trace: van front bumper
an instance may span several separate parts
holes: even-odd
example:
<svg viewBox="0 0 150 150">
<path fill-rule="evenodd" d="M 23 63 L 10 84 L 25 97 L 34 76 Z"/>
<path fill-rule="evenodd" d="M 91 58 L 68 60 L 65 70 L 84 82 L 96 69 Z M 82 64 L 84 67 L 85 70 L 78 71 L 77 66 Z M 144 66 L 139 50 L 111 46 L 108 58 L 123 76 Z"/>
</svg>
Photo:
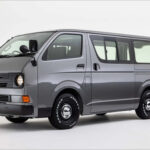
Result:
<svg viewBox="0 0 150 150">
<path fill-rule="evenodd" d="M 33 115 L 34 110 L 32 105 L 30 104 L 27 105 L 23 104 L 17 104 L 9 102 L 6 103 L 0 102 L 0 115 L 3 116 L 12 116 L 27 117 L 32 117 Z"/>
<path fill-rule="evenodd" d="M 10 116 L 27 117 L 33 117 L 34 115 L 34 111 L 33 104 L 31 103 L 23 103 L 22 100 L 22 95 L 24 95 L 24 89 L 5 88 L 0 88 L 0 116 Z M 5 100 L 7 101 L 1 99 L 2 97 L 3 96 L 8 96 L 8 100 Z"/>
</svg>

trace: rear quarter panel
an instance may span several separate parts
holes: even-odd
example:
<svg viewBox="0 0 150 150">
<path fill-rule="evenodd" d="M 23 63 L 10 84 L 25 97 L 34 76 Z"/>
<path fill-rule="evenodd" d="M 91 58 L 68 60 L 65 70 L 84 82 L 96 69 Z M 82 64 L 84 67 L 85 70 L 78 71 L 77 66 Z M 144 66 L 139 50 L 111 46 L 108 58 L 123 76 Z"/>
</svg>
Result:
<svg viewBox="0 0 150 150">
<path fill-rule="evenodd" d="M 135 64 L 135 90 L 136 96 L 140 98 L 143 92 L 146 88 L 150 87 L 150 64 Z"/>
</svg>

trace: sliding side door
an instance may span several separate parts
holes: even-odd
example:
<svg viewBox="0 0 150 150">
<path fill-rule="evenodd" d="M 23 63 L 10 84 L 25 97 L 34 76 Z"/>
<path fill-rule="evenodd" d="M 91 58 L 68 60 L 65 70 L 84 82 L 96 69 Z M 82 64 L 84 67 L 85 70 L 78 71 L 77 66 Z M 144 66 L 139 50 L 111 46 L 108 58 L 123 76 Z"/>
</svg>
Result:
<svg viewBox="0 0 150 150">
<path fill-rule="evenodd" d="M 92 112 L 102 112 L 115 111 L 120 110 L 133 109 L 135 104 L 136 99 L 135 98 L 135 84 L 134 65 L 132 61 L 132 57 L 131 46 L 130 41 L 123 39 L 113 37 L 113 38 L 103 36 L 91 35 L 90 38 L 91 54 L 93 67 L 92 70 L 92 104 L 91 102 L 92 108 Z"/>
</svg>

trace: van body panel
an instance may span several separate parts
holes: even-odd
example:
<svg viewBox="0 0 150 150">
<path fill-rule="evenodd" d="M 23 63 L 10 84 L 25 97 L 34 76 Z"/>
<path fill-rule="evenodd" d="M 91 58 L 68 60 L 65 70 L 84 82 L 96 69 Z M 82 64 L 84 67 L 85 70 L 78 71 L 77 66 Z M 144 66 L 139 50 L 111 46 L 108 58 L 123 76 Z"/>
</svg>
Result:
<svg viewBox="0 0 150 150">
<path fill-rule="evenodd" d="M 150 64 L 135 64 L 135 85 L 136 83 L 135 92 L 137 97 L 141 97 L 141 95 L 146 88 L 150 87 Z"/>
<path fill-rule="evenodd" d="M 0 61 L 0 73 L 15 73 L 19 72 L 18 73 L 22 72 L 23 69 L 26 64 L 31 58 L 32 57 L 12 57 L 8 58 L 1 58 Z"/>
<path fill-rule="evenodd" d="M 0 114 L 3 116 L 13 116 L 18 117 L 16 116 L 29 117 L 36 117 L 36 115 L 34 112 L 34 108 L 36 111 L 37 105 L 36 105 L 32 103 L 36 102 L 37 97 L 32 98 L 34 97 L 31 96 L 35 96 L 35 93 L 33 92 L 29 92 L 29 90 L 27 90 L 32 88 L 32 91 L 34 90 L 37 84 L 38 83 L 36 83 L 34 88 L 31 87 L 31 82 L 29 81 L 31 78 L 35 80 L 37 80 L 37 73 L 35 74 L 32 73 L 34 69 L 30 62 L 31 58 L 32 57 L 14 57 L 12 58 L 1 58 L 0 61 L 0 84 L 5 82 L 8 84 L 12 82 L 12 86 L 14 86 L 10 88 L 6 87 L 0 87 L 0 96 L 8 96 L 11 100 L 11 102 L 6 102 L 0 101 Z M 16 75 L 22 73 L 24 73 L 25 79 L 25 84 L 23 88 L 19 88 L 15 87 L 15 77 Z M 22 103 L 22 96 L 25 95 L 29 95 L 30 97 L 30 103 L 26 104 Z M 30 66 L 30 71 L 29 71 L 24 68 L 29 68 L 27 67 Z M 12 78 L 12 74 L 14 74 L 13 76 Z"/>
<path fill-rule="evenodd" d="M 42 53 L 38 60 L 38 92 L 38 107 L 41 108 L 52 107 L 55 99 L 59 92 L 60 92 L 65 89 L 73 89 L 77 91 L 83 99 L 83 103 L 85 107 L 88 102 L 90 102 L 91 93 L 86 94 L 87 90 L 88 89 L 89 89 L 91 85 L 89 80 L 91 80 L 91 77 L 84 77 L 87 76 L 86 71 L 88 69 L 87 64 L 87 54 L 86 47 L 87 47 L 85 35 L 81 33 L 63 32 L 59 33 L 55 34 L 55 35 L 51 41 L 47 46 L 43 52 L 47 50 L 48 47 L 54 39 L 60 35 L 67 34 L 78 34 L 82 35 L 83 39 L 82 48 L 82 56 L 77 58 L 64 59 L 58 60 L 48 60 L 46 61 L 42 60 Z M 78 69 L 78 64 L 82 64 L 85 66 L 83 67 L 79 67 Z M 90 113 L 90 110 L 85 110 L 85 113 Z"/>
<path fill-rule="evenodd" d="M 38 115 L 38 105 L 37 101 L 38 97 L 38 88 L 37 84 L 38 86 L 37 77 L 37 66 L 33 67 L 30 61 L 25 65 L 25 66 L 23 70 L 24 78 L 25 81 L 24 86 L 24 95 L 28 95 L 30 98 L 30 102 L 32 103 L 34 110 L 34 114 L 33 112 L 34 117 L 37 117 Z"/>
<path fill-rule="evenodd" d="M 127 109 L 127 108 L 131 109 L 136 108 L 135 102 L 139 102 L 136 100 L 139 98 L 135 97 L 135 79 L 133 71 L 133 66 L 125 65 L 123 66 L 123 70 L 117 65 L 104 65 L 104 67 L 101 63 L 101 68 L 99 71 L 93 72 L 92 77 L 92 100 L 93 104 L 92 109 L 94 112 L 99 110 L 112 111 L 110 110 L 114 111 L 118 109 Z M 103 66 L 104 68 L 106 67 L 109 69 L 107 70 L 103 70 Z M 102 104 L 101 106 L 101 102 L 106 105 L 105 108 Z M 115 103 L 112 105 L 113 101 Z M 107 109 L 107 105 L 108 103 L 108 107 Z"/>
</svg>

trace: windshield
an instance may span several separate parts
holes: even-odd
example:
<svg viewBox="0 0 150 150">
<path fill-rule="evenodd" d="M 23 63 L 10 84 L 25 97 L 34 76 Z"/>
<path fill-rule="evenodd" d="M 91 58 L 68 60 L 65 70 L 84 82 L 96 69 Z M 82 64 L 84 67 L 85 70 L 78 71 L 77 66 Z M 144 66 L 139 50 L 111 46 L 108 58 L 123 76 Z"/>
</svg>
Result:
<svg viewBox="0 0 150 150">
<path fill-rule="evenodd" d="M 46 41 L 51 36 L 53 32 L 44 32 L 42 33 L 37 33 L 29 34 L 18 36 L 15 37 L 6 42 L 1 48 L 0 46 L 0 58 L 7 57 L 12 57 L 27 56 L 34 55 L 42 46 Z M 20 49 L 23 47 L 26 51 Z"/>
</svg>

